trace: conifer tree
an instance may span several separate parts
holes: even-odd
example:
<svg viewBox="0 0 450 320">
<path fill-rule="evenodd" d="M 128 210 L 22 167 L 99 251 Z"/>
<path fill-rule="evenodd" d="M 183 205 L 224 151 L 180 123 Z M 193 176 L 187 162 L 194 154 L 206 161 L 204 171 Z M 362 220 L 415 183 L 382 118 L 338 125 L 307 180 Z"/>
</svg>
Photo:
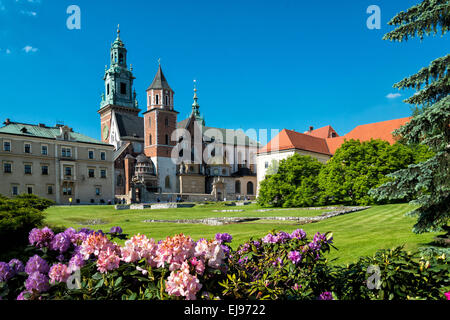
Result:
<svg viewBox="0 0 450 320">
<path fill-rule="evenodd" d="M 422 144 L 427 146 L 434 152 L 434 156 L 423 162 L 411 165 L 406 169 L 400 170 L 390 175 L 393 180 L 370 192 L 379 200 L 388 199 L 404 198 L 410 196 L 416 198 L 412 203 L 418 205 L 417 209 L 408 214 L 419 218 L 412 231 L 419 233 L 430 231 L 441 231 L 448 228 L 450 212 L 450 76 L 450 53 L 435 60 L 427 67 L 395 84 L 393 88 L 404 89 L 413 89 L 418 92 L 404 102 L 415 105 L 416 111 L 411 121 L 394 132 L 406 143 L 412 145 Z M 439 34 L 443 37 L 450 29 L 450 0 L 425 0 L 420 3 L 396 15 L 388 24 L 397 27 L 392 31 L 386 34 L 383 39 L 401 42 L 417 37 L 423 40 L 424 36 L 434 36 Z"/>
</svg>

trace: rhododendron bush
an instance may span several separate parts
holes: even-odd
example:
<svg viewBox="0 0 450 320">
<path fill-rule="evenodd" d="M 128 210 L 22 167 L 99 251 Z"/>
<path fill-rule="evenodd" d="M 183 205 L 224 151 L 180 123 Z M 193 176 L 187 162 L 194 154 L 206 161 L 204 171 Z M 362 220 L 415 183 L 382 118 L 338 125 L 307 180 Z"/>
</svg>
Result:
<svg viewBox="0 0 450 320">
<path fill-rule="evenodd" d="M 66 299 L 85 300 L 184 299 L 188 300 L 203 299 L 315 299 L 324 300 L 380 297 L 375 294 L 367 295 L 367 289 L 363 294 L 352 296 L 348 292 L 363 292 L 354 286 L 365 286 L 365 279 L 359 276 L 346 284 L 343 275 L 350 279 L 352 275 L 365 270 L 353 270 L 330 267 L 325 255 L 332 247 L 333 238 L 331 233 L 317 233 L 310 240 L 302 229 L 298 229 L 290 233 L 273 231 L 259 239 L 251 239 L 234 250 L 230 247 L 231 235 L 218 233 L 214 239 L 200 239 L 195 241 L 189 236 L 182 234 L 171 236 L 157 242 L 153 239 L 140 234 L 129 237 L 123 233 L 121 227 L 114 227 L 107 233 L 86 229 L 75 230 L 71 228 L 56 234 L 46 227 L 42 229 L 33 229 L 29 234 L 30 247 L 26 250 L 27 262 L 14 259 L 8 262 L 0 262 L 0 300 L 51 300 Z M 432 267 L 439 271 L 426 270 L 426 278 L 439 275 L 441 280 L 432 283 L 440 289 L 433 291 L 432 298 L 444 299 L 448 284 L 448 266 L 446 258 Z M 410 282 L 404 292 L 417 291 L 416 282 Z M 415 272 L 406 270 L 415 264 L 404 264 L 405 273 Z M 115 242 L 116 238 L 126 240 L 122 246 Z"/>
</svg>

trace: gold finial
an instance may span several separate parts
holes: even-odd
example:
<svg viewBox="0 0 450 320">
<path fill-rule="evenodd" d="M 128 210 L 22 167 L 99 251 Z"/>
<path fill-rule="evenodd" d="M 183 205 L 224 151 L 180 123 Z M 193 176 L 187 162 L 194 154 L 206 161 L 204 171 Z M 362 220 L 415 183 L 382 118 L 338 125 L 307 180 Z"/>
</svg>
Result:
<svg viewBox="0 0 450 320">
<path fill-rule="evenodd" d="M 119 37 L 120 35 L 120 24 L 118 24 L 117 29 L 117 33 Z"/>
<path fill-rule="evenodd" d="M 158 64 L 161 65 L 161 58 L 158 58 Z"/>
<path fill-rule="evenodd" d="M 198 98 L 197 97 L 197 91 L 196 84 L 197 80 L 194 79 L 193 81 L 194 83 L 194 99 Z"/>
<path fill-rule="evenodd" d="M 133 71 L 133 67 L 131 63 L 130 66 L 130 71 Z"/>
</svg>

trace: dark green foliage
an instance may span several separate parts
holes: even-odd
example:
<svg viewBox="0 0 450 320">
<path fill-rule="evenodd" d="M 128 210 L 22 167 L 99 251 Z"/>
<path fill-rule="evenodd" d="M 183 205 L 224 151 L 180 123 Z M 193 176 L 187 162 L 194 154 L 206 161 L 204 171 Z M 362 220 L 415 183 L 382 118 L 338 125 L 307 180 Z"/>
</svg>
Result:
<svg viewBox="0 0 450 320">
<path fill-rule="evenodd" d="M 318 175 L 323 166 L 319 161 L 309 156 L 303 156 L 296 154 L 279 162 L 278 170 L 273 167 L 270 168 L 274 174 L 266 176 L 266 179 L 261 183 L 259 193 L 258 204 L 265 206 L 288 207 L 298 207 L 311 206 L 317 203 L 319 190 L 318 183 Z"/>
<path fill-rule="evenodd" d="M 444 293 L 448 291 L 450 284 L 450 276 L 449 259 L 447 255 L 423 257 L 404 251 L 402 247 L 389 250 L 380 250 L 372 257 L 363 257 L 357 262 L 344 267 L 336 267 L 334 285 L 333 291 L 340 300 L 396 300 L 417 299 L 440 300 L 445 299 Z M 380 272 L 379 275 L 380 284 L 377 288 L 375 279 L 368 279 L 376 273 L 373 271 L 368 272 L 370 266 L 377 266 Z M 375 286 L 370 289 L 368 288 L 367 281 Z"/>
<path fill-rule="evenodd" d="M 39 198 L 33 195 L 21 195 L 12 200 L 4 197 L 0 197 L 0 251 L 4 254 L 6 250 L 11 250 L 16 246 L 20 246 L 26 244 L 29 231 L 34 228 L 42 225 L 44 219 L 44 215 L 42 211 L 54 203 L 48 200 Z"/>
<path fill-rule="evenodd" d="M 447 55 L 432 62 L 429 67 L 424 68 L 416 74 L 401 81 L 393 86 L 402 89 L 415 89 L 419 91 L 406 102 L 416 105 L 416 111 L 412 120 L 396 132 L 405 143 L 412 145 L 427 145 L 435 155 L 426 161 L 414 164 L 405 169 L 396 172 L 390 176 L 394 180 L 388 182 L 372 192 L 373 196 L 381 200 L 399 199 L 411 196 L 418 198 L 413 202 L 419 205 L 419 208 L 408 214 L 418 216 L 418 220 L 412 231 L 419 233 L 430 231 L 441 231 L 443 226 L 448 225 L 450 213 L 450 99 L 450 77 L 449 73 L 450 63 L 450 55 Z M 445 0 L 426 0 L 421 3 L 409 9 L 406 13 L 402 12 L 392 19 L 390 24 L 399 27 L 386 35 L 385 39 L 400 41 L 406 40 L 417 35 L 422 39 L 424 35 L 437 34 L 439 27 L 443 35 L 447 33 L 450 27 L 450 3 Z"/>
<path fill-rule="evenodd" d="M 351 205 L 365 205 L 374 203 L 373 198 L 368 194 L 369 190 L 387 181 L 386 175 L 400 169 L 405 168 L 410 164 L 415 162 L 414 154 L 412 149 L 401 144 L 397 143 L 391 146 L 388 142 L 380 140 L 374 140 L 363 142 L 353 140 L 345 142 L 337 151 L 320 173 L 319 180 L 319 185 L 322 192 L 322 204 L 332 204 L 339 203 Z"/>
</svg>

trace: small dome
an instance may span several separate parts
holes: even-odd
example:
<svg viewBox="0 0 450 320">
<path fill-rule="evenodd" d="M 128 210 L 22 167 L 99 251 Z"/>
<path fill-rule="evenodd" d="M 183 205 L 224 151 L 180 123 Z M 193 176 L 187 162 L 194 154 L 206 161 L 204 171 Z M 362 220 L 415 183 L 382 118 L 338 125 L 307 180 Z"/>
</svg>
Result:
<svg viewBox="0 0 450 320">
<path fill-rule="evenodd" d="M 143 154 L 139 154 L 141 155 L 138 155 L 136 159 L 137 161 L 137 163 L 148 163 L 151 161 Z"/>
</svg>

